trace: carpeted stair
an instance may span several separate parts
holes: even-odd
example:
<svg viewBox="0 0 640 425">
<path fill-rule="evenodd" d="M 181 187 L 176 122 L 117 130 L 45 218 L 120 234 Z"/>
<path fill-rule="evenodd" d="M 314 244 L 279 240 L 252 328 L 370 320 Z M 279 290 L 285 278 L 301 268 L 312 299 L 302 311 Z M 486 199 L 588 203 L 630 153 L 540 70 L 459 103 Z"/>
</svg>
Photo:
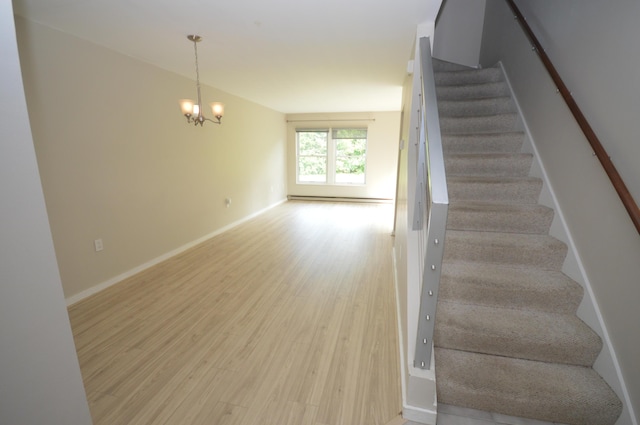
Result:
<svg viewBox="0 0 640 425">
<path fill-rule="evenodd" d="M 543 181 L 529 176 L 533 156 L 521 152 L 524 139 L 516 109 L 499 68 L 473 70 L 435 60 L 436 81 L 450 202 L 442 277 L 436 320 L 435 345 L 438 402 L 446 404 L 564 424 L 589 425 L 613 425 L 621 412 L 622 404 L 616 395 L 591 367 L 602 348 L 601 338 L 575 315 L 583 294 L 582 287 L 560 271 L 567 252 L 566 245 L 548 234 L 554 211 L 537 203 Z"/>
</svg>

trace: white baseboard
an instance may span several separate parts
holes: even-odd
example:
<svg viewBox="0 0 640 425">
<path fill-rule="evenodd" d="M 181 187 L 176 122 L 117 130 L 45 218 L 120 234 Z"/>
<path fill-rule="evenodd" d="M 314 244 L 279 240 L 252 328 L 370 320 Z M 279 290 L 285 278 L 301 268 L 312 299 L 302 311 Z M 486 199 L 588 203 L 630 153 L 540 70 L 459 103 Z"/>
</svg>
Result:
<svg viewBox="0 0 640 425">
<path fill-rule="evenodd" d="M 417 408 L 413 406 L 409 406 L 403 405 L 403 410 L 402 414 L 403 418 L 407 419 L 414 422 L 427 425 L 436 425 L 437 417 L 437 411 L 428 410 Z"/>
<path fill-rule="evenodd" d="M 160 263 L 193 247 L 233 228 L 287 201 L 288 200 L 284 199 L 239 220 L 177 248 L 123 273 L 69 297 L 65 300 L 68 307 L 111 286 Z"/>
<path fill-rule="evenodd" d="M 351 197 L 339 197 L 317 196 L 295 195 L 288 195 L 288 200 L 316 201 L 337 202 L 344 202 L 367 203 L 380 203 L 389 204 L 394 202 L 394 199 L 384 198 L 373 198 Z"/>
</svg>

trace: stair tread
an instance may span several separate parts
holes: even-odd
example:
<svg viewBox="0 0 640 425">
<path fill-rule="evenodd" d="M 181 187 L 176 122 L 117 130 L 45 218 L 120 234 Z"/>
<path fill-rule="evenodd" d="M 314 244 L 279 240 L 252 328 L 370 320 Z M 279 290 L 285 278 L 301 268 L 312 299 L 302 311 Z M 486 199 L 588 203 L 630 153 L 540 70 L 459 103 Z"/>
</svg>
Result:
<svg viewBox="0 0 640 425">
<path fill-rule="evenodd" d="M 530 310 L 569 313 L 575 313 L 583 297 L 583 289 L 579 284 L 560 271 L 492 264 L 483 264 L 459 262 L 449 262 L 443 264 L 439 298 L 445 301 L 455 301 L 490 306 L 502 306 Z"/>
<path fill-rule="evenodd" d="M 503 81 L 503 76 L 500 68 L 492 67 L 493 68 L 475 69 L 464 68 L 455 70 L 435 70 L 434 75 L 436 85 L 442 86 L 451 85 L 458 85 L 462 83 L 487 82 L 494 82 Z"/>
<path fill-rule="evenodd" d="M 501 177 L 491 176 L 448 176 L 447 181 L 449 194 L 449 198 L 452 202 L 459 201 L 477 201 L 533 204 L 537 203 L 542 186 L 542 182 L 540 179 L 531 177 L 515 177 L 505 176 Z"/>
<path fill-rule="evenodd" d="M 532 211 L 530 210 L 549 212 L 553 213 L 553 209 L 539 204 L 521 204 L 501 203 L 493 202 L 471 201 L 455 201 L 450 203 L 449 207 L 449 211 L 454 210 L 486 211 L 495 212 L 500 212 L 502 211 L 511 212 Z"/>
<path fill-rule="evenodd" d="M 436 94 L 438 101 L 445 100 L 468 99 L 478 99 L 505 96 L 509 96 L 510 94 L 508 85 L 504 82 L 482 82 L 482 83 L 458 85 L 444 86 L 440 85 L 436 86 Z"/>
<path fill-rule="evenodd" d="M 602 347 L 601 338 L 574 314 L 564 314 L 499 307 L 487 306 L 447 301 L 438 304 L 437 325 L 434 344 L 439 347 L 526 359 L 584 366 L 592 366 Z"/>
<path fill-rule="evenodd" d="M 475 134 L 442 134 L 443 149 L 445 153 L 465 152 L 469 153 L 478 152 L 520 152 L 524 139 L 524 132 L 516 132 L 487 133 Z"/>
<path fill-rule="evenodd" d="M 526 360 L 446 349 L 436 348 L 436 378 L 439 403 L 459 406 L 558 423 L 593 425 L 613 425 L 622 411 L 622 404 L 613 391 L 592 368 Z"/>
<path fill-rule="evenodd" d="M 442 134 L 474 134 L 485 133 L 508 132 L 514 132 L 518 130 L 520 125 L 518 114 L 514 113 L 500 113 L 484 116 L 440 116 L 440 126 Z"/>
<path fill-rule="evenodd" d="M 473 201 L 452 201 L 449 206 L 447 222 L 447 229 L 454 230 L 497 231 L 501 232 L 546 234 L 549 230 L 554 214 L 553 209 L 537 204 L 521 204 Z"/>
<path fill-rule="evenodd" d="M 438 102 L 438 108 L 440 117 L 454 117 L 477 116 L 489 116 L 498 114 L 511 113 L 515 112 L 515 106 L 509 96 L 499 96 L 499 97 L 465 100 L 442 100 Z"/>
<path fill-rule="evenodd" d="M 515 158 L 521 158 L 532 159 L 533 155 L 529 153 L 525 153 L 517 152 L 514 153 L 510 152 L 485 152 L 471 153 L 461 152 L 459 153 L 455 153 L 447 154 L 445 159 L 450 158 L 454 158 L 474 160 L 492 159 L 507 160 L 511 160 Z"/>
<path fill-rule="evenodd" d="M 477 71 L 477 69 L 464 65 L 462 65 L 447 61 L 435 58 L 433 58 L 432 62 L 433 68 L 435 73 L 442 72 L 447 72 L 468 71 Z"/>
<path fill-rule="evenodd" d="M 483 175 L 516 176 L 527 177 L 530 170 L 533 158 L 533 154 L 523 153 L 455 153 L 453 154 L 446 154 L 444 158 L 447 175 Z"/>
<path fill-rule="evenodd" d="M 561 241 L 548 235 L 490 232 L 447 230 L 445 240 L 444 261 L 449 262 L 455 261 L 474 262 L 480 262 L 496 264 L 511 264 L 515 266 L 534 266 L 549 270 L 560 270 L 567 252 L 567 246 Z"/>
<path fill-rule="evenodd" d="M 467 231 L 451 230 L 447 232 L 451 240 L 458 239 L 470 241 L 477 241 L 488 246 L 492 245 L 503 244 L 520 245 L 543 244 L 556 245 L 566 247 L 565 243 L 547 234 L 539 235 L 531 234 L 509 233 L 495 232 Z"/>
<path fill-rule="evenodd" d="M 448 180 L 451 180 L 455 182 L 473 183 L 473 182 L 477 181 L 481 183 L 494 183 L 527 182 L 541 182 L 541 178 L 525 176 L 523 177 L 511 177 L 507 176 L 503 177 L 495 176 L 497 177 L 487 176 L 448 176 Z"/>
<path fill-rule="evenodd" d="M 493 101 L 502 101 L 511 103 L 513 101 L 509 95 L 498 95 L 490 98 L 470 99 L 450 99 L 442 100 L 438 102 L 438 108 L 442 105 L 462 105 L 467 104 L 471 105 L 476 104 L 484 104 Z"/>
</svg>

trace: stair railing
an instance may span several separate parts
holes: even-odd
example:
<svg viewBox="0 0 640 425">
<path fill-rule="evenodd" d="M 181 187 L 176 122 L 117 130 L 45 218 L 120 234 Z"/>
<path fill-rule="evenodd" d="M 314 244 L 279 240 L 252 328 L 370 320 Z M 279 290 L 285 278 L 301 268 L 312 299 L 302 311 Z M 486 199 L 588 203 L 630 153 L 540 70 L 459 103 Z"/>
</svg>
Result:
<svg viewBox="0 0 640 425">
<path fill-rule="evenodd" d="M 586 118 L 578 106 L 571 93 L 561 78 L 555 67 L 541 45 L 537 38 L 513 0 L 505 0 L 514 13 L 514 18 L 518 21 L 527 37 L 532 44 L 532 48 L 539 56 L 543 64 L 566 103 L 591 146 L 596 156 L 597 156 L 629 215 L 637 231 L 640 233 L 640 209 L 632 196 L 623 180 Z"/>
<path fill-rule="evenodd" d="M 421 280 L 421 293 L 415 350 L 414 367 L 422 369 L 429 369 L 431 364 L 436 307 L 444 248 L 444 242 L 449 200 L 447 188 L 435 83 L 429 37 L 419 39 L 419 57 L 414 58 L 419 64 L 421 81 L 420 94 L 420 106 L 416 131 L 418 152 L 415 201 L 412 228 L 418 232 L 419 268 L 419 276 Z"/>
</svg>

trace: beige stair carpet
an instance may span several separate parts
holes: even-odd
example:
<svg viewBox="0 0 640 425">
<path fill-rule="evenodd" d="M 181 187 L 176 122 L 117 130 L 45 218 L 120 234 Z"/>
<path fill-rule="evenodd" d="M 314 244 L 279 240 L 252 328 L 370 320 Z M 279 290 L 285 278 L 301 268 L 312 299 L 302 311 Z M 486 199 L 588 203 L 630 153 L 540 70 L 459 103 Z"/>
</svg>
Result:
<svg viewBox="0 0 640 425">
<path fill-rule="evenodd" d="M 618 397 L 591 366 L 603 347 L 600 337 L 575 315 L 583 294 L 581 286 L 561 272 L 567 251 L 565 244 L 549 235 L 554 210 L 538 204 L 542 181 L 529 175 L 533 156 L 522 152 L 524 137 L 517 112 L 499 67 L 475 70 L 435 61 L 436 81 L 450 204 L 435 335 L 438 403 L 458 406 L 557 423 L 581 425 L 614 425 L 623 407 Z"/>
</svg>

